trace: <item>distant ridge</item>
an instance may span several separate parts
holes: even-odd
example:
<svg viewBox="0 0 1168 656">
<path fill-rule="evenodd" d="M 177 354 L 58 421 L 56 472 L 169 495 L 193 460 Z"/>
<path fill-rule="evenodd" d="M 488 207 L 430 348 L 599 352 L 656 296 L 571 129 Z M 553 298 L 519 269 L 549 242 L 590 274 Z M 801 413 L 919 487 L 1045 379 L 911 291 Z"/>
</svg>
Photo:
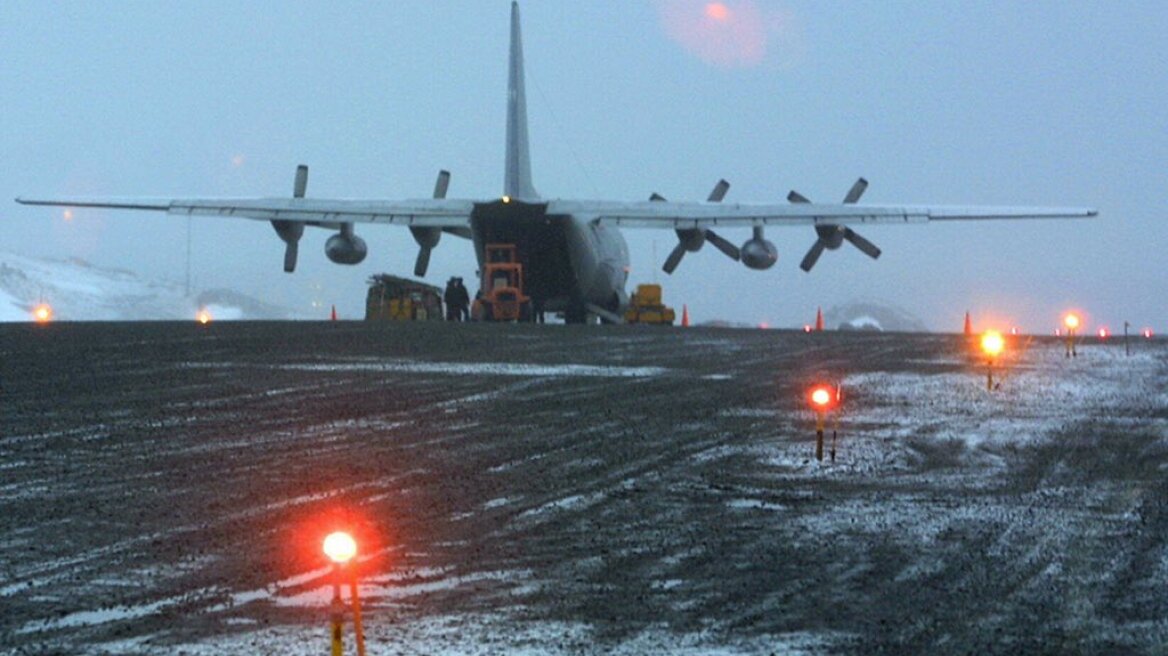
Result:
<svg viewBox="0 0 1168 656">
<path fill-rule="evenodd" d="M 186 296 L 184 286 L 173 282 L 149 280 L 127 270 L 98 267 L 78 258 L 60 259 L 37 258 L 0 251 L 0 322 L 30 322 L 33 308 L 43 301 L 52 307 L 55 321 L 120 321 L 193 320 L 199 308 L 210 306 L 216 309 L 212 313 L 217 319 L 272 320 L 301 318 L 294 311 L 267 303 L 234 291 L 221 289 L 205 291 L 192 298 Z"/>
</svg>

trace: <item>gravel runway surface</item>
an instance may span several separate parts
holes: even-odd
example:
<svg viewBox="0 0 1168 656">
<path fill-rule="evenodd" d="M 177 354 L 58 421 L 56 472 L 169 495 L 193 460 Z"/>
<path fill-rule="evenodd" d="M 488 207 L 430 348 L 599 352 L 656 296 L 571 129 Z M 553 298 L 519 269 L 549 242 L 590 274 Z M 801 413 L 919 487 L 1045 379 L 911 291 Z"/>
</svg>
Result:
<svg viewBox="0 0 1168 656">
<path fill-rule="evenodd" d="M 184 323 L 0 325 L 0 653 L 325 653 L 331 580 L 319 543 L 332 526 L 351 525 L 362 539 L 361 584 L 370 653 L 1164 653 L 1168 632 L 1168 350 L 1162 340 L 1133 340 L 1129 358 L 1120 340 L 1083 343 L 1072 360 L 1054 339 L 1015 338 L 1003 363 L 1001 389 L 986 391 L 984 364 L 962 336 L 574 326 L 226 322 L 203 326 Z M 817 379 L 842 383 L 844 405 L 827 423 L 839 436 L 836 462 L 814 461 L 814 422 L 804 392 Z"/>
</svg>

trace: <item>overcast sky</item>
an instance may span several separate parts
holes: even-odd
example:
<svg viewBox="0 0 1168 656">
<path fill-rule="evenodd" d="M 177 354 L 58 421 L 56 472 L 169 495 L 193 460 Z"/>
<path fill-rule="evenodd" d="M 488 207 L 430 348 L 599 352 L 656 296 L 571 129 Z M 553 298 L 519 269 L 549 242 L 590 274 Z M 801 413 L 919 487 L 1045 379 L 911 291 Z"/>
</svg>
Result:
<svg viewBox="0 0 1168 656">
<path fill-rule="evenodd" d="M 781 259 L 770 271 L 753 272 L 709 247 L 687 257 L 672 277 L 659 270 L 676 239 L 671 231 L 625 230 L 632 257 L 632 283 L 660 281 L 668 303 L 688 306 L 691 316 L 795 327 L 813 320 L 816 307 L 868 299 L 898 304 L 937 330 L 959 330 L 966 309 L 977 324 L 1051 332 L 1064 308 L 1078 307 L 1097 325 L 1168 328 L 1168 84 L 1168 3 L 1149 2 L 845 2 L 795 1 L 654 2 L 533 0 L 522 3 L 534 183 L 543 197 L 641 200 L 655 190 L 672 199 L 703 199 L 720 176 L 732 182 L 728 201 L 781 202 L 792 187 L 815 200 L 839 201 L 858 175 L 870 180 L 866 203 L 1089 205 L 1101 211 L 1096 221 L 1001 222 L 867 227 L 860 231 L 885 252 L 877 262 L 848 246 L 824 254 L 811 275 L 797 267 L 815 237 L 812 228 L 771 228 Z M 451 197 L 485 198 L 501 194 L 509 2 L 54 2 L 7 0 L 0 4 L 0 190 L 1 250 L 53 257 L 69 256 L 182 282 L 186 271 L 187 220 L 156 213 L 77 210 L 68 220 L 59 209 L 22 207 L 8 200 L 20 195 L 267 196 L 290 194 L 296 164 L 310 165 L 309 196 L 372 198 L 426 197 L 440 168 L 452 170 Z M 326 230 L 306 233 L 296 274 L 281 272 L 283 245 L 267 223 L 203 218 L 193 223 L 194 288 L 229 287 L 307 312 L 313 300 L 353 318 L 362 314 L 366 278 L 377 271 L 410 276 L 417 248 L 405 228 L 357 226 L 371 253 L 359 267 L 333 266 L 323 255 Z M 444 235 L 426 279 L 439 285 L 452 275 L 474 277 L 471 243 Z M 737 244 L 749 237 L 744 229 L 724 231 Z"/>
</svg>

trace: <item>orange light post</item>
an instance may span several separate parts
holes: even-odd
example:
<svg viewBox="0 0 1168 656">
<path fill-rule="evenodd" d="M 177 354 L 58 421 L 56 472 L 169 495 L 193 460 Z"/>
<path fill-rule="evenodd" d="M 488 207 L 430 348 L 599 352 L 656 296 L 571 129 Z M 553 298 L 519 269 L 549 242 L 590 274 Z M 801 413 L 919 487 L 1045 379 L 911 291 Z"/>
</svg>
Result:
<svg viewBox="0 0 1168 656">
<path fill-rule="evenodd" d="M 981 346 L 983 351 L 987 357 L 987 391 L 991 391 L 994 389 L 993 376 L 993 368 L 995 360 L 1004 348 L 1004 339 L 1000 332 L 993 330 L 989 330 L 981 337 Z"/>
<path fill-rule="evenodd" d="M 1067 330 L 1066 352 L 1065 357 L 1077 357 L 1074 338 L 1075 332 L 1079 327 L 1081 322 L 1079 316 L 1073 313 L 1068 313 L 1064 318 L 1064 324 Z"/>
<path fill-rule="evenodd" d="M 816 413 L 816 433 L 817 437 L 816 448 L 816 460 L 823 461 L 825 420 L 827 412 L 838 404 L 840 395 L 839 389 L 821 384 L 812 387 L 808 395 L 808 403 Z M 833 431 L 833 441 L 830 455 L 833 463 L 835 459 L 835 435 Z"/>
<path fill-rule="evenodd" d="M 341 598 L 341 582 L 347 569 L 349 575 L 350 595 L 354 617 L 354 625 L 358 656 L 366 656 L 356 570 L 348 565 L 358 551 L 355 540 L 347 533 L 338 531 L 326 536 L 323 546 L 324 553 L 334 562 L 334 593 L 332 603 L 331 649 L 332 656 L 342 656 L 343 651 L 342 638 L 342 630 L 344 610 L 344 604 Z"/>
</svg>

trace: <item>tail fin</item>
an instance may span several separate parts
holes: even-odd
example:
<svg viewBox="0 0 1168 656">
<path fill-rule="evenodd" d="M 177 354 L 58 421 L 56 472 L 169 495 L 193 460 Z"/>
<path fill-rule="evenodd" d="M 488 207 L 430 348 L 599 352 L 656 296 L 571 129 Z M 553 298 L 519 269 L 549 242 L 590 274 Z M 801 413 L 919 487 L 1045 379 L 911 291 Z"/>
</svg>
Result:
<svg viewBox="0 0 1168 656">
<path fill-rule="evenodd" d="M 532 184 L 528 138 L 523 56 L 518 2 L 513 2 L 511 16 L 511 34 L 508 91 L 504 195 L 521 200 L 535 200 L 539 197 Z"/>
</svg>

